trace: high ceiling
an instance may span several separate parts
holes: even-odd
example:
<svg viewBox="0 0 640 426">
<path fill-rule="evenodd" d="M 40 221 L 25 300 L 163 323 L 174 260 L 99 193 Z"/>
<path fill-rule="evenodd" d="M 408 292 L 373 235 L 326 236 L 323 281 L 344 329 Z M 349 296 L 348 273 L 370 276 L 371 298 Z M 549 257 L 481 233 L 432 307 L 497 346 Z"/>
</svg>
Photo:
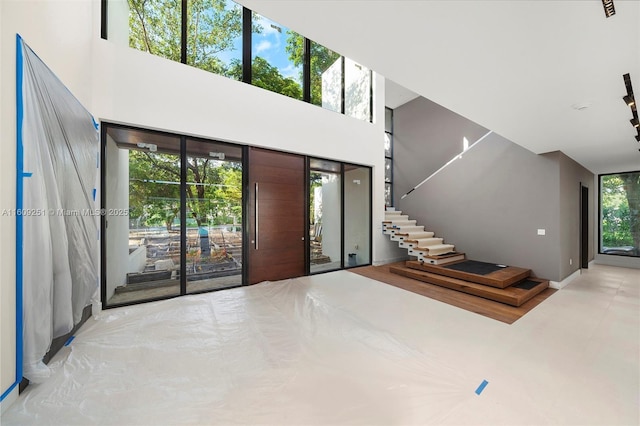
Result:
<svg viewBox="0 0 640 426">
<path fill-rule="evenodd" d="M 636 98 L 640 98 L 640 2 L 636 0 L 614 0 L 616 15 L 606 19 L 601 0 L 542 1 L 538 0 L 487 1 L 483 0 L 385 0 L 368 1 L 356 0 L 238 0 L 245 6 L 371 68 L 394 82 L 483 126 L 536 153 L 560 150 L 596 174 L 640 169 L 640 144 L 635 139 L 636 132 L 629 121 L 632 117 L 630 109 L 621 99 L 626 92 L 622 74 L 630 73 Z"/>
</svg>

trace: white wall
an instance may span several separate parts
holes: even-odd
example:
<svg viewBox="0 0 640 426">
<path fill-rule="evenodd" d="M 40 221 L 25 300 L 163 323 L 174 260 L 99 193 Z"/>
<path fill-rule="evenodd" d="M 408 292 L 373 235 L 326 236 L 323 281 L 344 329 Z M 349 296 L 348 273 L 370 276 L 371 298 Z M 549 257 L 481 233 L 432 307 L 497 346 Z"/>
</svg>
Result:
<svg viewBox="0 0 640 426">
<path fill-rule="evenodd" d="M 0 94 L 0 118 L 0 144 L 2 151 L 0 158 L 0 209 L 14 209 L 16 204 L 16 92 L 15 57 L 16 33 L 20 34 L 24 40 L 68 87 L 84 106 L 90 106 L 92 89 L 91 50 L 92 36 L 96 36 L 92 1 L 58 0 L 54 1 L 16 0 L 3 0 L 0 4 Z M 7 391 L 14 381 L 16 368 L 15 363 L 15 272 L 15 216 L 0 216 L 0 312 L 0 393 Z M 2 404 L 3 409 L 14 397 L 12 393 Z"/>
</svg>

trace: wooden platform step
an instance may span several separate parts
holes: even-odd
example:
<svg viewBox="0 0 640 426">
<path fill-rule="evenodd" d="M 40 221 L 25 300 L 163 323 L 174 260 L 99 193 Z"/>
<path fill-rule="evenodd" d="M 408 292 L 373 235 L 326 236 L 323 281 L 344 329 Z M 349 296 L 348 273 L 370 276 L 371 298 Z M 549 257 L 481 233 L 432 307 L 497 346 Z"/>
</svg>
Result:
<svg viewBox="0 0 640 426">
<path fill-rule="evenodd" d="M 390 270 L 392 273 L 447 288 L 517 307 L 531 299 L 549 287 L 549 281 L 536 278 L 529 277 L 514 285 L 504 288 L 498 288 L 466 281 L 461 279 L 451 277 L 437 274 L 414 268 L 415 264 L 411 267 L 405 266 L 391 266 Z"/>
<path fill-rule="evenodd" d="M 463 260 L 458 262 L 453 262 L 446 265 L 434 265 L 417 261 L 408 261 L 406 264 L 407 267 L 432 273 L 459 279 L 475 283 L 498 288 L 505 288 L 525 279 L 531 275 L 530 269 L 503 265 L 494 265 L 499 268 L 492 272 L 482 274 L 478 273 L 466 272 L 464 270 L 452 269 L 456 267 L 461 267 L 464 265 L 458 265 L 467 262 L 474 262 L 478 264 L 485 262 L 476 262 L 472 260 Z M 492 264 L 487 263 L 484 265 L 491 266 Z"/>
</svg>

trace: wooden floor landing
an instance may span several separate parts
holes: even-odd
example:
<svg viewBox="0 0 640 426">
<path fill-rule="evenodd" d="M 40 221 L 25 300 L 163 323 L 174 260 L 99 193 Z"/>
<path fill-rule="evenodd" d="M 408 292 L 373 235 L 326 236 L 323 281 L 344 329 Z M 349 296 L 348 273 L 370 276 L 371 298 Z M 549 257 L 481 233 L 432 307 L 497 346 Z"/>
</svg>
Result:
<svg viewBox="0 0 640 426">
<path fill-rule="evenodd" d="M 509 306 L 502 303 L 496 302 L 435 285 L 419 281 L 389 272 L 391 266 L 404 266 L 405 262 L 398 262 L 392 264 L 377 266 L 368 266 L 348 269 L 348 271 L 418 294 L 485 316 L 508 324 L 512 324 L 534 308 L 557 290 L 548 288 L 519 307 Z"/>
</svg>

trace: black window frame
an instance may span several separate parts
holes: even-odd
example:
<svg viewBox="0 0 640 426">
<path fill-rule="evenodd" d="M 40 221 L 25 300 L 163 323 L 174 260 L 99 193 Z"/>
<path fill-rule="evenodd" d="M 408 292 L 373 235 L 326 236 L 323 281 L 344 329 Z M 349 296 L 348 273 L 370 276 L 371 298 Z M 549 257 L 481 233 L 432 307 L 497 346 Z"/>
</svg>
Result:
<svg viewBox="0 0 640 426">
<path fill-rule="evenodd" d="M 640 170 L 636 170 L 634 171 L 620 172 L 612 173 L 608 173 L 598 174 L 598 254 L 602 255 L 611 256 L 617 256 L 623 258 L 640 258 L 640 253 L 628 255 L 629 254 L 611 253 L 603 253 L 603 235 L 602 222 L 603 218 L 602 193 L 602 178 L 608 176 L 620 175 L 629 173 L 640 174 Z"/>
<path fill-rule="evenodd" d="M 391 164 L 391 177 L 390 181 L 386 181 L 386 172 L 385 175 L 385 196 L 386 194 L 386 190 L 388 184 L 390 188 L 390 200 L 392 205 L 386 207 L 392 207 L 394 203 L 394 193 L 393 176 L 394 172 L 393 161 L 393 154 L 394 142 L 393 138 L 394 130 L 394 122 L 393 118 L 394 114 L 394 110 L 391 108 L 385 106 L 385 115 L 384 119 L 385 125 L 385 135 L 389 137 L 390 143 L 390 155 L 389 157 L 385 151 L 385 169 L 386 167 L 386 160 L 390 160 Z M 391 123 L 390 130 L 387 130 L 386 121 L 386 114 L 389 110 L 391 114 Z"/>
</svg>

